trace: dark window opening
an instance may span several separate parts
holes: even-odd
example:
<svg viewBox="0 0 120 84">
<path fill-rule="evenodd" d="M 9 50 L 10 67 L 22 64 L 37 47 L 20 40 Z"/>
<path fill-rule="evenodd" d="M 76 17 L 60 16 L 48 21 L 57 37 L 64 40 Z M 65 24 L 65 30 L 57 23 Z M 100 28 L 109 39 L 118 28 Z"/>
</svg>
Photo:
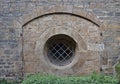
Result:
<svg viewBox="0 0 120 84">
<path fill-rule="evenodd" d="M 75 42 L 72 38 L 66 35 L 61 35 L 63 34 L 59 35 L 56 35 L 52 37 L 49 39 L 48 40 L 46 43 L 47 44 L 46 48 L 47 46 L 47 56 L 50 62 L 56 65 L 60 66 L 64 66 L 72 62 L 75 52 L 76 43 Z"/>
</svg>

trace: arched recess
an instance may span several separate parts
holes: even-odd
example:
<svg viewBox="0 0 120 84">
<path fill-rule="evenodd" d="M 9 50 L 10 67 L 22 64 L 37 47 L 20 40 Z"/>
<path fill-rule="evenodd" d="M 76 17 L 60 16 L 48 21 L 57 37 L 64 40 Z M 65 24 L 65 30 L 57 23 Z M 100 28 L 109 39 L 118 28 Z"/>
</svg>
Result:
<svg viewBox="0 0 120 84">
<path fill-rule="evenodd" d="M 27 15 L 21 17 L 15 21 L 14 20 L 14 24 L 15 28 L 19 28 L 22 29 L 21 35 L 21 39 L 23 39 L 22 35 L 23 34 L 23 30 L 24 26 L 25 26 L 36 19 L 46 16 L 57 14 L 59 15 L 60 13 L 61 15 L 64 14 L 71 15 L 76 17 L 84 19 L 90 22 L 95 25 L 100 29 L 102 26 L 101 22 L 100 22 L 94 14 L 90 12 L 86 12 L 81 9 L 78 9 L 74 7 L 71 5 L 52 5 L 54 6 L 50 6 L 46 7 L 50 10 L 45 10 L 45 8 L 43 7 L 38 9 L 38 8 L 34 10 L 31 14 Z M 22 40 L 20 44 L 21 44 L 21 52 L 23 53 L 23 45 L 24 47 L 23 42 L 23 40 Z M 22 61 L 23 64 L 24 62 L 23 63 L 24 57 L 21 61 Z M 78 67 L 79 64 L 75 66 L 76 67 Z M 23 66 L 24 68 L 24 63 Z M 23 56 L 23 54 L 21 55 Z M 69 9 L 70 8 L 72 9 Z"/>
<path fill-rule="evenodd" d="M 88 12 L 84 10 L 79 8 L 73 7 L 73 5 L 51 5 L 53 6 L 48 6 L 37 8 L 33 11 L 32 12 L 32 13 L 25 15 L 22 16 L 18 18 L 14 21 L 14 26 L 18 28 L 18 24 L 20 29 L 20 27 L 22 27 L 31 21 L 39 17 L 50 14 L 58 14 L 56 13 L 61 14 L 59 13 L 63 14 L 62 13 L 72 14 L 76 16 L 81 17 L 90 21 L 95 24 L 99 27 L 103 26 L 103 25 L 97 17 L 93 12 Z"/>
</svg>

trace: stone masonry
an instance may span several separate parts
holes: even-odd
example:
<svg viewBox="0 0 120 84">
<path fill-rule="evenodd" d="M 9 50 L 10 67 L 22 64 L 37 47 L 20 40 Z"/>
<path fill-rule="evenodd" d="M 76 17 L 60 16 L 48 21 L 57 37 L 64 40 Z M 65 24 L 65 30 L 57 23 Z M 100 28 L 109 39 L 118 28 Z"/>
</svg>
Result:
<svg viewBox="0 0 120 84">
<path fill-rule="evenodd" d="M 3 78 L 14 79 L 18 80 L 20 78 L 29 73 L 47 73 L 61 75 L 84 75 L 92 73 L 94 71 L 98 72 L 102 72 L 106 74 L 113 75 L 116 73 L 114 68 L 120 56 L 120 0 L 0 0 L 0 77 Z M 44 53 L 48 52 L 44 49 L 46 41 L 51 37 L 55 35 L 59 35 L 60 34 L 64 34 L 70 36 L 76 43 L 76 48 L 74 57 L 72 62 L 66 66 L 57 66 L 49 62 Z"/>
</svg>

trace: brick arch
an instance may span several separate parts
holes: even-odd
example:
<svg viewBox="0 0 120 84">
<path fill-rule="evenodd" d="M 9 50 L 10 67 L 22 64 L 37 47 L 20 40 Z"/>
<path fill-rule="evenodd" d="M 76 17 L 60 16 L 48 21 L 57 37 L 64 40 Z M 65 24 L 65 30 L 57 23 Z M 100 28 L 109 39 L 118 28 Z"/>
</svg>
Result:
<svg viewBox="0 0 120 84">
<path fill-rule="evenodd" d="M 78 16 L 87 20 L 93 23 L 99 27 L 101 27 L 101 23 L 97 17 L 93 12 L 87 12 L 82 9 L 74 7 L 72 6 L 74 5 L 51 5 L 53 6 L 48 6 L 37 8 L 31 13 L 27 15 L 22 16 L 19 18 L 17 20 L 19 24 L 17 24 L 22 26 L 20 27 L 22 27 L 31 21 L 39 17 L 50 14 L 59 14 L 57 13 L 61 14 L 63 13 L 67 14 L 71 14 L 77 16 Z M 15 23 L 16 25 L 16 22 Z"/>
</svg>

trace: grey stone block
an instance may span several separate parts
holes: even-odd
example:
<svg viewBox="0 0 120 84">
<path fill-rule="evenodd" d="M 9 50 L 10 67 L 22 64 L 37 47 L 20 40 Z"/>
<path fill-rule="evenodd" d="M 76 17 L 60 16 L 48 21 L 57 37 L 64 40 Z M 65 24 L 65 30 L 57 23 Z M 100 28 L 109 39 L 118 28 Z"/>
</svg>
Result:
<svg viewBox="0 0 120 84">
<path fill-rule="evenodd" d="M 120 16 L 120 12 L 116 13 L 115 12 L 115 16 Z"/>
<path fill-rule="evenodd" d="M 114 41 L 115 40 L 111 37 L 107 37 L 103 39 L 103 42 L 113 43 Z"/>
<path fill-rule="evenodd" d="M 10 68 L 10 66 L 4 66 L 4 68 Z"/>
<path fill-rule="evenodd" d="M 11 50 L 6 50 L 5 49 L 4 54 L 13 54 L 13 51 Z"/>
<path fill-rule="evenodd" d="M 114 12 L 108 12 L 107 15 L 110 16 L 114 16 Z"/>
<path fill-rule="evenodd" d="M 0 65 L 5 65 L 7 63 L 0 61 Z"/>
<path fill-rule="evenodd" d="M 5 76 L 6 72 L 5 69 L 1 69 L 0 72 L 0 74 L 4 74 Z"/>
<path fill-rule="evenodd" d="M 7 43 L 9 41 L 7 40 L 1 40 L 0 38 L 0 43 Z"/>
<path fill-rule="evenodd" d="M 1 59 L 0 57 L 0 62 L 3 62 L 4 60 L 5 59 Z"/>
<path fill-rule="evenodd" d="M 18 47 L 18 44 L 12 44 L 10 43 L 9 45 L 11 49 Z"/>
<path fill-rule="evenodd" d="M 17 43 L 17 40 L 11 39 L 8 41 L 12 43 Z"/>
<path fill-rule="evenodd" d="M 8 65 L 12 65 L 14 63 L 12 62 L 7 62 Z"/>
</svg>

